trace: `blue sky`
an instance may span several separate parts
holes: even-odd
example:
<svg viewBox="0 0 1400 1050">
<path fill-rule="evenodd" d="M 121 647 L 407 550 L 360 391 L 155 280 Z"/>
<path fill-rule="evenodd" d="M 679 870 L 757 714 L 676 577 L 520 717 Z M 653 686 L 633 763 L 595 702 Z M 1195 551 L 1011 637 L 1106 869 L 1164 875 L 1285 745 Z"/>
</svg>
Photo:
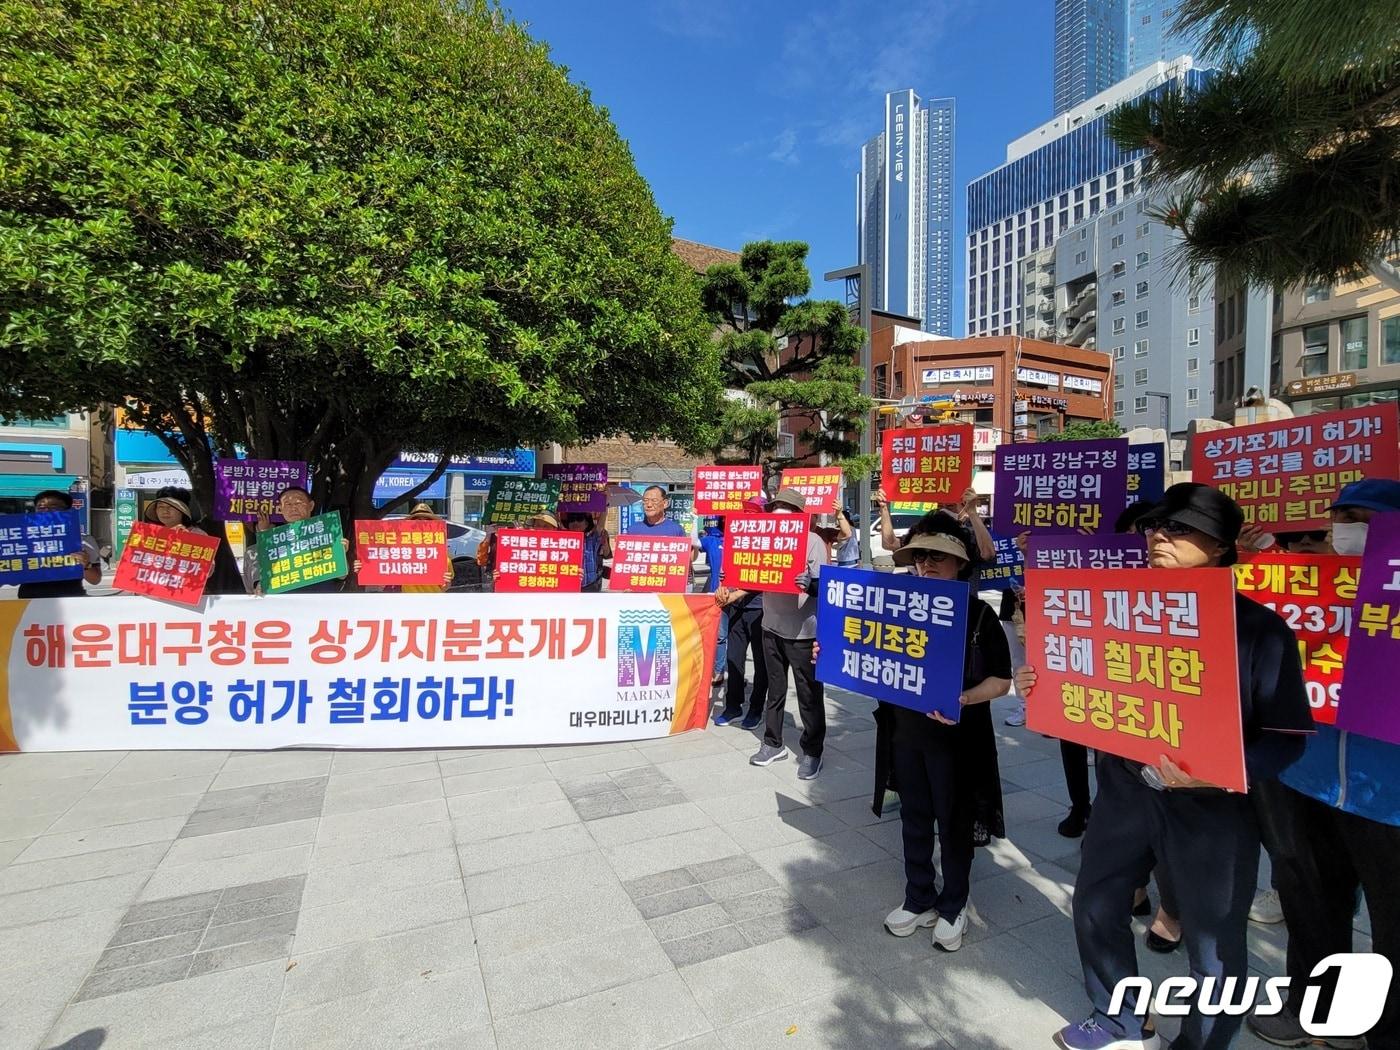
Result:
<svg viewBox="0 0 1400 1050">
<path fill-rule="evenodd" d="M 860 144 L 881 129 L 884 92 L 910 86 L 923 97 L 956 97 L 955 182 L 958 200 L 954 332 L 963 331 L 961 251 L 966 182 L 1003 162 L 1006 143 L 1051 117 L 1053 0 L 912 0 L 890 4 L 857 0 L 516 0 L 507 10 L 550 46 L 553 57 L 607 109 L 679 236 L 736 250 L 753 239 L 794 239 L 808 241 L 816 295 L 838 296 L 839 287 L 821 285 L 821 273 L 855 263 L 854 182 Z"/>
</svg>

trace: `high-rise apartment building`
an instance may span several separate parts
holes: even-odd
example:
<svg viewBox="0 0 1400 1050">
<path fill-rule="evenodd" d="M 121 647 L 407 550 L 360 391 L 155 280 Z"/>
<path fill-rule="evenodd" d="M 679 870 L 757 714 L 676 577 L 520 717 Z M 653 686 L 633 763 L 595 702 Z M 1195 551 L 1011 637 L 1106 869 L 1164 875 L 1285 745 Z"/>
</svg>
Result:
<svg viewBox="0 0 1400 1050">
<path fill-rule="evenodd" d="M 1125 201 L 1135 193 L 1146 162 L 1142 153 L 1122 150 L 1109 136 L 1105 118 L 1118 105 L 1147 93 L 1171 90 L 1196 90 L 1210 73 L 1195 68 L 1189 56 L 1167 63 L 1158 62 L 1067 111 L 1008 145 L 1005 164 L 968 184 L 966 315 L 968 335 L 996 335 L 1024 333 L 1025 279 L 1024 260 L 1054 246 L 1061 235 L 1075 225 Z"/>
<path fill-rule="evenodd" d="M 1063 113 L 1116 84 L 1127 75 L 1126 6 L 1129 0 L 1055 0 L 1054 74 L 1054 113 Z"/>
<path fill-rule="evenodd" d="M 1195 35 L 1182 33 L 1175 28 L 1175 20 L 1181 6 L 1181 0 L 1128 0 L 1126 34 L 1126 74 L 1132 74 L 1158 61 L 1168 61 L 1180 55 L 1191 55 L 1199 60 L 1199 42 Z"/>
<path fill-rule="evenodd" d="M 886 94 L 884 130 L 863 145 L 857 183 L 857 247 L 859 260 L 870 266 L 873 308 L 920 319 L 924 330 L 942 336 L 951 335 L 953 280 L 953 196 L 954 100 L 949 98 L 922 101 L 911 89 Z"/>
</svg>

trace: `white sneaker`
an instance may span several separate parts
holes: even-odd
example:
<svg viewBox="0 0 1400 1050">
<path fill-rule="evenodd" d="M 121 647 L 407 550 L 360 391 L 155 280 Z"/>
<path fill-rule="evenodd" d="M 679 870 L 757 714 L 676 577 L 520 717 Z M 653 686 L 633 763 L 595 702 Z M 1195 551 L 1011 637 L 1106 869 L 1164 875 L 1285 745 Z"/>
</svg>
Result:
<svg viewBox="0 0 1400 1050">
<path fill-rule="evenodd" d="M 933 943 L 939 948 L 948 952 L 953 952 L 959 950 L 968 924 L 966 908 L 951 922 L 940 916 L 935 925 L 933 935 Z"/>
<path fill-rule="evenodd" d="M 1249 920 L 1261 924 L 1271 925 L 1281 923 L 1284 917 L 1277 891 L 1270 889 L 1257 892 L 1252 903 L 1248 916 Z"/>
<path fill-rule="evenodd" d="M 918 913 L 907 910 L 902 905 L 887 915 L 884 923 L 887 930 L 893 935 L 899 937 L 908 937 L 918 929 L 934 925 L 939 919 L 937 911 L 933 909 Z"/>
</svg>

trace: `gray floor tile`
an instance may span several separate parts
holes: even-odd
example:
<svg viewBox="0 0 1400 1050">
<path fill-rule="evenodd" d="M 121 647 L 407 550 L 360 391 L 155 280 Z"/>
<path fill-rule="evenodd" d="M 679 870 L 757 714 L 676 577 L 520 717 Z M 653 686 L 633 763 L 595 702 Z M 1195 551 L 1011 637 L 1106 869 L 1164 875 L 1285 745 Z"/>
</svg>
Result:
<svg viewBox="0 0 1400 1050">
<path fill-rule="evenodd" d="M 199 946 L 203 933 L 202 929 L 185 933 L 108 948 L 97 961 L 93 972 L 100 972 L 192 955 Z"/>
<path fill-rule="evenodd" d="M 710 1031 L 712 1026 L 681 979 L 674 973 L 665 973 L 644 980 L 602 991 L 499 1022 L 495 1027 L 499 1050 L 537 1050 L 541 1047 L 607 1047 L 611 1050 L 644 1050 L 667 1046 Z"/>
<path fill-rule="evenodd" d="M 208 951 L 237 944 L 260 940 L 294 933 L 298 925 L 298 913 L 286 912 L 281 914 L 218 926 L 209 926 L 200 944 L 200 951 Z"/>
<path fill-rule="evenodd" d="M 693 878 L 698 882 L 704 883 L 758 870 L 758 866 L 748 855 L 738 854 L 690 865 L 688 869 Z"/>
<path fill-rule="evenodd" d="M 166 959 L 141 965 L 95 973 L 85 982 L 74 997 L 76 1003 L 160 984 L 182 980 L 189 971 L 193 957 L 188 955 L 172 959 Z"/>
<path fill-rule="evenodd" d="M 194 957 L 188 976 L 193 978 L 220 971 L 240 968 L 274 960 L 286 960 L 290 953 L 293 936 L 289 933 L 284 935 L 243 942 L 197 953 Z"/>
<path fill-rule="evenodd" d="M 758 945 L 816 928 L 819 924 L 816 918 L 798 904 L 787 909 L 761 915 L 738 922 L 738 927 L 752 944 Z"/>
<path fill-rule="evenodd" d="M 726 925 L 674 940 L 663 942 L 662 947 L 672 962 L 677 968 L 700 963 L 749 948 L 751 944 L 735 925 Z"/>
<path fill-rule="evenodd" d="M 280 878 L 232 886 L 223 891 L 221 904 L 227 905 L 286 895 L 299 894 L 303 891 L 306 881 L 306 875 L 293 875 Z"/>
<path fill-rule="evenodd" d="M 722 908 L 737 922 L 783 911 L 794 907 L 796 903 L 788 893 L 780 888 L 775 887 L 751 894 L 727 899 L 722 902 Z"/>
<path fill-rule="evenodd" d="M 444 973 L 432 973 L 396 986 L 378 986 L 364 993 L 340 998 L 304 1009 L 280 1014 L 273 1044 L 275 1048 L 335 1047 L 339 1050 L 379 1050 L 385 1046 L 419 1047 L 467 1045 L 491 1020 L 480 973 L 471 967 Z"/>
<path fill-rule="evenodd" d="M 298 892 L 235 902 L 223 901 L 215 911 L 211 920 L 211 925 L 218 926 L 263 918 L 287 912 L 294 912 L 299 909 L 302 895 L 299 889 Z"/>
<path fill-rule="evenodd" d="M 623 884 L 629 895 L 636 899 L 648 897 L 694 885 L 698 882 L 691 872 L 683 868 L 677 868 L 628 881 Z"/>
<path fill-rule="evenodd" d="M 715 900 L 721 901 L 754 893 L 777 886 L 776 881 L 764 871 L 755 867 L 754 870 L 727 876 L 704 883 L 705 888 Z"/>
<path fill-rule="evenodd" d="M 197 912 L 187 912 L 159 919 L 122 925 L 110 941 L 113 947 L 166 937 L 179 934 L 204 930 L 214 910 L 210 908 Z"/>
<path fill-rule="evenodd" d="M 708 892 L 701 886 L 690 886 L 635 900 L 637 908 L 644 919 L 651 919 L 711 903 L 712 899 Z"/>
<path fill-rule="evenodd" d="M 719 904 L 713 903 L 647 920 L 647 924 L 657 939 L 662 942 L 679 939 L 727 925 L 732 925 L 734 920 Z"/>
</svg>

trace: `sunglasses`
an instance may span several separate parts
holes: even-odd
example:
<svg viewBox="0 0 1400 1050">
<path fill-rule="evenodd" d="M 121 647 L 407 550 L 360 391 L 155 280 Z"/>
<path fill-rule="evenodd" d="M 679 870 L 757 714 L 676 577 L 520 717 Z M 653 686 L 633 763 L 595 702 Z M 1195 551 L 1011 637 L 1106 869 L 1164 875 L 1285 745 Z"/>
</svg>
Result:
<svg viewBox="0 0 1400 1050">
<path fill-rule="evenodd" d="M 1178 538 L 1186 536 L 1196 531 L 1193 527 L 1169 519 L 1146 519 L 1138 523 L 1137 530 L 1139 534 L 1145 536 L 1153 532 L 1159 532 L 1170 538 Z"/>
<path fill-rule="evenodd" d="M 922 562 L 929 562 L 935 564 L 940 564 L 953 556 L 945 552 L 928 550 L 918 550 L 913 552 L 911 560 L 916 564 Z"/>
</svg>

